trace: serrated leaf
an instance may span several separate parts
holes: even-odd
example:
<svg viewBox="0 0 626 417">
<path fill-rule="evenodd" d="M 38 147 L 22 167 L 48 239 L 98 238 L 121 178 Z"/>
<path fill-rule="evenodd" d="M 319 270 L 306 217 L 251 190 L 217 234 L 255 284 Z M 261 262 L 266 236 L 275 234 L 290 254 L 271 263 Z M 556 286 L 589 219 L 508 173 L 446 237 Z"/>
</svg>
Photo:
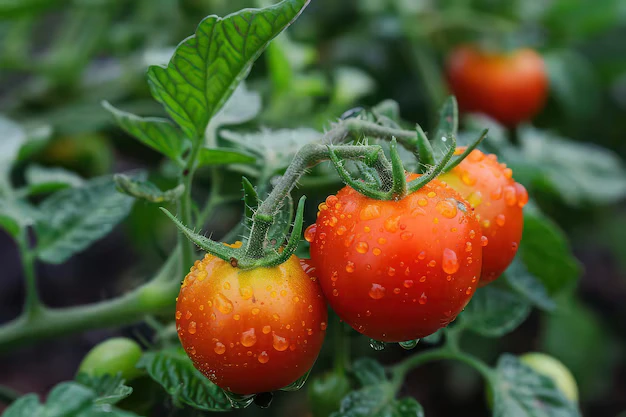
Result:
<svg viewBox="0 0 626 417">
<path fill-rule="evenodd" d="M 127 175 L 121 174 L 115 174 L 114 179 L 118 191 L 138 199 L 142 199 L 154 203 L 159 203 L 177 201 L 180 196 L 184 193 L 185 187 L 181 184 L 174 188 L 166 191 L 163 191 L 150 181 L 137 180 Z"/>
<path fill-rule="evenodd" d="M 95 404 L 110 404 L 112 405 L 131 395 L 134 390 L 130 387 L 124 384 L 124 380 L 119 374 L 114 376 L 109 374 L 98 376 L 91 376 L 85 373 L 80 373 L 76 378 L 76 382 L 94 391 L 97 397 L 94 401 Z"/>
<path fill-rule="evenodd" d="M 387 382 L 387 378 L 384 367 L 380 363 L 373 359 L 369 358 L 360 358 L 355 361 L 353 365 L 353 372 L 356 378 L 362 386 L 375 385 Z"/>
<path fill-rule="evenodd" d="M 138 363 L 136 367 L 145 369 L 151 378 L 158 383 L 171 395 L 178 401 L 204 411 L 226 411 L 231 410 L 231 406 L 223 391 L 193 367 L 191 361 L 183 351 L 179 350 L 162 350 L 164 351 L 146 353 Z"/>
<path fill-rule="evenodd" d="M 167 119 L 152 117 L 145 118 L 117 109 L 107 102 L 102 102 L 103 107 L 111 113 L 117 123 L 125 132 L 134 137 L 147 146 L 161 153 L 174 161 L 180 160 L 182 154 L 189 145 L 188 141 L 182 131 Z"/>
<path fill-rule="evenodd" d="M 563 232 L 552 221 L 530 206 L 524 210 L 524 227 L 523 236 L 520 246 L 520 256 L 529 272 L 538 279 L 546 288 L 549 294 L 553 294 L 570 287 L 575 283 L 580 275 L 580 265 L 573 255 L 567 239 Z"/>
<path fill-rule="evenodd" d="M 242 79 L 246 77 L 252 65 L 270 41 L 292 23 L 308 3 L 308 0 L 284 0 L 277 4 L 263 9 L 246 9 L 222 18 L 215 16 L 209 16 L 200 23 L 195 34 L 180 43 L 167 67 L 151 66 L 148 71 L 148 79 L 153 97 L 162 104 L 168 113 L 179 125 L 187 137 L 201 139 L 210 120 L 224 105 Z"/>
<path fill-rule="evenodd" d="M 497 380 L 494 387 L 494 406 L 493 417 L 577 417 L 581 415 L 575 404 L 567 400 L 551 379 L 537 373 L 529 367 L 520 362 L 514 355 L 504 354 L 498 362 L 497 371 Z"/>
<path fill-rule="evenodd" d="M 556 305 L 554 301 L 550 297 L 547 292 L 546 288 L 541 281 L 528 272 L 526 268 L 517 256 L 504 273 L 504 278 L 511 288 L 516 292 L 521 295 L 534 305 L 546 311 L 551 311 L 555 309 Z"/>
<path fill-rule="evenodd" d="M 499 337 L 513 330 L 526 319 L 531 310 L 530 305 L 527 301 L 516 294 L 507 290 L 490 285 L 477 290 L 468 305 L 459 317 L 462 320 L 461 325 L 477 333 L 487 337 Z"/>
<path fill-rule="evenodd" d="M 456 137 L 458 132 L 458 108 L 456 98 L 453 96 L 449 96 L 446 100 L 440 110 L 438 124 L 433 134 L 429 135 L 436 163 L 440 161 L 446 153 L 450 145 L 450 137 Z"/>
<path fill-rule="evenodd" d="M 28 394 L 20 398 L 4 411 L 3 417 L 66 417 L 70 416 L 75 417 L 138 417 L 136 414 L 114 408 L 109 404 L 96 404 L 97 396 L 91 389 L 75 382 L 64 382 L 54 387 L 49 394 L 46 401 L 43 405 L 39 403 L 38 395 L 32 394 Z"/>
<path fill-rule="evenodd" d="M 18 124 L 0 115 L 0 195 L 2 195 L 2 189 L 8 185 L 8 175 L 13 163 L 16 159 L 22 145 L 26 142 L 27 137 L 23 128 Z"/>
<path fill-rule="evenodd" d="M 248 164 L 253 163 L 257 160 L 254 156 L 236 149 L 222 148 L 203 148 L 199 150 L 197 161 L 198 167 L 207 166 L 211 166 L 233 164 L 237 163 L 242 164 Z"/>
<path fill-rule="evenodd" d="M 331 414 L 331 417 L 424 417 L 423 407 L 413 398 L 395 399 L 393 388 L 388 384 L 368 386 L 360 390 L 351 392 L 341 402 L 340 410 Z"/>
<path fill-rule="evenodd" d="M 28 186 L 28 193 L 32 195 L 36 194 L 53 192 L 61 189 L 80 186 L 84 184 L 85 180 L 74 172 L 66 170 L 62 168 L 54 167 L 45 167 L 37 165 L 30 165 L 25 172 L 25 176 Z"/>
<path fill-rule="evenodd" d="M 280 209 L 276 214 L 273 223 L 268 232 L 267 239 L 271 246 L 278 247 L 282 246 L 291 227 L 292 221 L 294 214 L 294 203 L 291 196 L 287 195 Z"/>
<path fill-rule="evenodd" d="M 111 177 L 101 177 L 87 182 L 81 187 L 62 190 L 47 198 L 40 206 L 40 211 L 47 214 L 38 218 L 35 227 L 38 239 L 38 257 L 43 261 L 51 263 L 62 263 L 74 254 L 86 249 L 90 244 L 106 235 L 123 219 L 127 216 L 134 202 L 133 198 L 117 192 L 114 181 Z"/>
</svg>

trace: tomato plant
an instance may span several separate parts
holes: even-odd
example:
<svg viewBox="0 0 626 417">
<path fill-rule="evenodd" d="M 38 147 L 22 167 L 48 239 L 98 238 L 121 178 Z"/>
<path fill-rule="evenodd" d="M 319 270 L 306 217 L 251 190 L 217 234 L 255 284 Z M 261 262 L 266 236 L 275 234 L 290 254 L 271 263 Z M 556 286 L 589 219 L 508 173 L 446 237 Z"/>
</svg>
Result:
<svg viewBox="0 0 626 417">
<path fill-rule="evenodd" d="M 600 48 L 613 34 L 597 30 L 620 12 L 609 0 L 588 13 L 583 2 L 559 1 L 537 7 L 525 3 L 443 2 L 292 0 L 270 2 L 249 0 L 211 1 L 62 2 L 26 0 L 0 3 L 0 68 L 3 72 L 0 126 L 0 244 L 4 267 L 0 279 L 0 408 L 3 417 L 34 416 L 188 417 L 241 409 L 236 414 L 256 415 L 255 405 L 277 415 L 328 417 L 405 417 L 479 415 L 534 417 L 614 416 L 626 407 L 619 389 L 623 288 L 617 283 L 626 170 L 620 155 L 623 97 L 619 47 L 601 59 Z M 446 81 L 455 95 L 446 97 Z"/>
<path fill-rule="evenodd" d="M 447 76 L 451 89 L 456 96 L 462 110 L 485 113 L 506 125 L 514 125 L 530 119 L 540 111 L 546 101 L 548 85 L 548 78 L 543 58 L 533 49 L 521 49 L 506 53 L 496 53 L 482 50 L 475 46 L 461 46 L 450 53 L 447 64 Z"/>
</svg>

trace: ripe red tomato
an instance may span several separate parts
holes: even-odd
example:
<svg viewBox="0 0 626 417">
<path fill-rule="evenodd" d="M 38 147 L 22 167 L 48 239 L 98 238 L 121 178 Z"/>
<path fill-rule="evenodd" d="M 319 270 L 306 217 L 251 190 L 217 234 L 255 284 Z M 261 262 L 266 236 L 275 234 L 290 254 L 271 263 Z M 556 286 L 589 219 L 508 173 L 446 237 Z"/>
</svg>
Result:
<svg viewBox="0 0 626 417">
<path fill-rule="evenodd" d="M 531 118 L 543 107 L 547 96 L 548 80 L 544 61 L 538 53 L 531 49 L 519 49 L 509 54 L 489 53 L 472 46 L 462 46 L 452 52 L 448 58 L 446 71 L 451 90 L 456 97 L 462 111 L 482 112 L 509 126 Z"/>
<path fill-rule="evenodd" d="M 306 373 L 313 365 L 321 349 L 327 324 L 327 308 L 320 288 L 315 278 L 307 275 L 296 256 L 292 256 L 287 262 L 276 267 L 243 271 L 212 255 L 206 255 L 202 261 L 197 261 L 183 282 L 177 302 L 176 318 L 178 334 L 184 348 L 198 370 L 220 387 L 237 394 L 250 394 L 276 390 L 291 384 Z"/>
<path fill-rule="evenodd" d="M 331 306 L 341 318 L 356 330 L 376 340 L 391 342 L 400 342 L 424 337 L 449 324 L 465 307 L 474 293 L 480 273 L 482 254 L 480 226 L 467 203 L 456 191 L 436 180 L 398 201 L 380 201 L 363 196 L 350 187 L 345 187 L 321 204 L 316 223 L 307 229 L 304 236 L 311 244 L 311 258 L 316 267 L 321 286 Z M 414 174 L 407 179 L 416 178 Z"/>
<path fill-rule="evenodd" d="M 473 150 L 467 158 L 451 171 L 440 176 L 440 180 L 446 183 L 463 195 L 475 210 L 481 224 L 483 236 L 487 239 L 487 246 L 483 248 L 483 259 L 481 276 L 479 286 L 484 286 L 499 277 L 510 264 L 515 256 L 522 236 L 523 224 L 523 214 L 522 209 L 528 201 L 528 194 L 524 186 L 514 181 L 512 177 L 512 170 L 505 165 L 498 163 L 496 155 L 486 155 L 478 150 Z M 459 154 L 466 150 L 462 147 L 455 151 Z"/>
</svg>

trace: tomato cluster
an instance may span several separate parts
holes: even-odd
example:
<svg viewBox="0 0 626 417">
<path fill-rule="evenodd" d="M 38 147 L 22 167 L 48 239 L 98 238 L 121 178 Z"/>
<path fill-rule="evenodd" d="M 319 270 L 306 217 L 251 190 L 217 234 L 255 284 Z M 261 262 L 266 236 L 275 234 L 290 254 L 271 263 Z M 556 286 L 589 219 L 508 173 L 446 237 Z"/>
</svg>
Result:
<svg viewBox="0 0 626 417">
<path fill-rule="evenodd" d="M 477 288 L 495 280 L 510 264 L 519 246 L 523 223 L 522 209 L 529 199 L 526 190 L 512 179 L 512 171 L 493 156 L 474 150 L 452 170 L 402 198 L 389 200 L 378 200 L 362 195 L 348 185 L 320 204 L 316 222 L 306 229 L 304 236 L 310 244 L 311 261 L 303 261 L 294 256 L 282 265 L 245 270 L 210 254 L 195 263 L 183 282 L 177 302 L 176 323 L 181 342 L 197 369 L 220 387 L 237 394 L 250 394 L 280 389 L 299 379 L 311 368 L 321 349 L 327 324 L 326 300 L 340 318 L 360 333 L 383 342 L 407 342 L 427 336 L 452 322 L 469 302 Z M 407 173 L 406 181 L 415 180 L 420 175 Z"/>
</svg>

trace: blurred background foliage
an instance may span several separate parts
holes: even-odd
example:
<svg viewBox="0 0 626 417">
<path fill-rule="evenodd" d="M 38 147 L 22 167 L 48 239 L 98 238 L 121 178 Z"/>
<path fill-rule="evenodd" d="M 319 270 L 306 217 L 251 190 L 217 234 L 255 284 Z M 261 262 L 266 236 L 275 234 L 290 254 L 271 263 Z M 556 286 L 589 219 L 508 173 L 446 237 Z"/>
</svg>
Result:
<svg viewBox="0 0 626 417">
<path fill-rule="evenodd" d="M 560 359 L 572 370 L 579 383 L 584 416 L 616 416 L 626 409 L 626 302 L 626 220 L 624 160 L 626 145 L 626 3 L 622 0 L 344 0 L 314 0 L 297 24 L 273 43 L 253 70 L 235 119 L 222 118 L 223 125 L 244 123 L 234 130 L 222 131 L 219 140 L 237 143 L 249 121 L 267 127 L 266 134 L 275 137 L 272 147 L 258 151 L 263 157 L 289 160 L 294 139 L 271 129 L 305 126 L 319 131 L 352 106 L 372 106 L 389 97 L 398 102 L 403 119 L 430 126 L 447 91 L 443 68 L 447 54 L 457 45 L 472 42 L 487 48 L 505 50 L 527 45 L 538 50 L 546 60 L 551 92 L 546 106 L 531 124 L 511 131 L 481 116 L 467 116 L 462 126 L 467 133 L 490 124 L 488 146 L 513 168 L 517 179 L 533 190 L 537 204 L 565 230 L 584 269 L 579 286 L 560 296 L 556 314 L 534 313 L 516 332 L 497 340 L 470 336 L 464 341 L 483 357 L 493 360 L 499 352 L 545 351 Z M 264 5 L 271 1 L 255 0 L 0 0 L 0 139 L 13 120 L 24 126 L 30 144 L 20 156 L 24 168 L 27 163 L 63 167 L 86 177 L 136 168 L 158 168 L 150 180 L 166 189 L 175 183 L 171 169 L 159 156 L 123 134 L 100 105 L 104 99 L 139 115 L 164 115 L 161 107 L 151 99 L 144 74 L 148 65 L 167 62 L 175 45 L 189 34 L 206 14 L 224 15 L 245 7 Z M 80 256 L 61 266 L 41 266 L 43 298 L 53 307 L 88 302 L 130 286 L 154 262 L 160 262 L 175 232 L 154 206 L 137 204 L 124 226 Z M 60 380 L 71 378 L 82 355 L 93 342 L 120 332 L 103 329 L 0 357 L 0 384 L 43 393 Z M 408 379 L 405 393 L 416 397 L 433 416 L 486 415 L 482 389 L 464 370 L 451 364 L 434 364 Z M 0 283 L 0 321 L 18 314 L 22 297 L 17 257 L 9 239 L 0 235 L 0 263 L 4 265 Z M 339 186 L 339 180 L 315 175 L 305 178 L 300 189 L 314 203 Z M 305 393 L 280 395 L 270 412 L 280 415 L 306 415 Z M 236 203 L 215 214 L 206 229 L 221 237 L 239 218 L 240 204 Z M 198 177 L 197 196 L 206 195 L 209 172 L 204 169 Z M 355 356 L 372 355 L 364 339 L 355 344 Z M 129 334 L 146 334 L 147 328 L 137 326 L 120 331 Z M 383 352 L 383 361 L 396 361 L 402 352 Z M 330 357 L 324 350 L 318 369 L 329 368 Z M 224 186 L 237 196 L 238 181 Z M 24 169 L 16 169 L 17 182 L 23 181 Z M 513 138 L 520 146 L 512 148 L 504 138 Z M 54 361 L 44 374 L 40 370 Z"/>
</svg>

